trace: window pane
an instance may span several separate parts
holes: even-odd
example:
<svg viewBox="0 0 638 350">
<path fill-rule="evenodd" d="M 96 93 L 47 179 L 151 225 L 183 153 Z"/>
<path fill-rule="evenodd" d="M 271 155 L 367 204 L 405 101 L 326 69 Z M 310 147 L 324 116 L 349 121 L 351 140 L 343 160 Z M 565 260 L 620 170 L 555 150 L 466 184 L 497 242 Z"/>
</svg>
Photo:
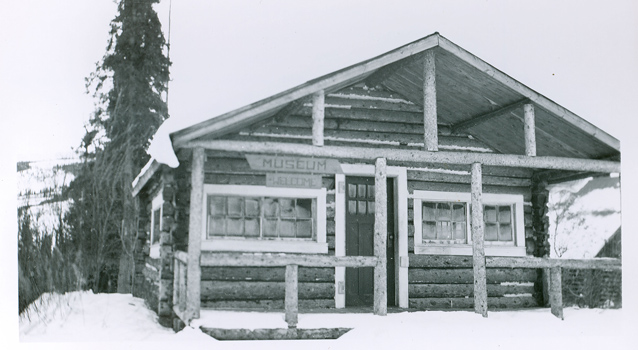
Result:
<svg viewBox="0 0 638 350">
<path fill-rule="evenodd" d="M 373 185 L 369 185 L 367 186 L 368 194 L 368 198 L 374 198 L 375 196 L 375 186 Z"/>
<path fill-rule="evenodd" d="M 497 224 L 491 223 L 486 223 L 485 226 L 485 233 L 484 240 L 487 241 L 496 241 L 497 239 Z"/>
<path fill-rule="evenodd" d="M 299 218 L 312 218 L 312 199 L 297 199 L 296 202 L 296 217 Z"/>
<path fill-rule="evenodd" d="M 366 214 L 367 202 L 365 201 L 358 201 L 358 213 L 361 214 Z"/>
<path fill-rule="evenodd" d="M 278 200 L 280 204 L 280 215 L 283 219 L 283 217 L 290 218 L 294 218 L 295 216 L 295 206 L 295 200 L 293 199 L 283 198 L 279 198 Z"/>
<path fill-rule="evenodd" d="M 512 233 L 512 228 L 511 224 L 500 224 L 499 231 L 499 241 L 511 241 L 513 240 Z"/>
<path fill-rule="evenodd" d="M 312 220 L 301 220 L 296 222 L 297 229 L 296 236 L 296 237 L 301 238 L 312 238 Z"/>
<path fill-rule="evenodd" d="M 463 222 L 461 223 L 454 223 L 453 226 L 453 235 L 454 235 L 453 239 L 457 240 L 458 239 L 466 240 L 466 224 L 467 223 Z"/>
<path fill-rule="evenodd" d="M 221 236 L 225 235 L 225 220 L 223 217 L 219 218 L 209 217 L 209 224 L 208 231 L 209 235 L 212 235 Z"/>
<path fill-rule="evenodd" d="M 356 214 L 357 212 L 357 201 L 353 200 L 349 200 L 348 203 L 348 213 L 351 214 Z"/>
<path fill-rule="evenodd" d="M 452 238 L 452 234 L 451 225 L 449 222 L 437 222 L 437 231 L 438 235 L 437 239 L 441 239 L 448 240 Z"/>
<path fill-rule="evenodd" d="M 256 217 L 260 216 L 259 199 L 257 198 L 246 198 L 245 201 L 245 215 L 249 217 Z"/>
<path fill-rule="evenodd" d="M 424 221 L 435 221 L 436 219 L 435 213 L 436 203 L 423 203 L 423 212 L 422 217 Z"/>
<path fill-rule="evenodd" d="M 436 239 L 436 222 L 424 222 L 423 226 L 422 227 L 422 239 L 425 240 Z"/>
<path fill-rule="evenodd" d="M 239 197 L 228 197 L 228 214 L 229 216 L 238 217 L 243 216 L 243 198 Z"/>
<path fill-rule="evenodd" d="M 273 220 L 269 219 L 264 219 L 263 224 L 264 222 L 263 229 L 263 236 L 266 237 L 277 237 L 277 228 L 278 220 L 276 219 Z"/>
<path fill-rule="evenodd" d="M 375 210 L 375 202 L 373 201 L 368 201 L 368 214 L 374 214 Z"/>
<path fill-rule="evenodd" d="M 484 212 L 485 222 L 497 222 L 496 213 L 496 207 L 494 206 L 484 206 Z"/>
<path fill-rule="evenodd" d="M 246 219 L 245 222 L 245 236 L 248 237 L 254 238 L 255 237 L 259 237 L 260 232 L 259 227 L 259 219 Z"/>
<path fill-rule="evenodd" d="M 210 205 L 209 213 L 216 216 L 223 215 L 227 214 L 226 213 L 226 197 L 208 196 Z"/>
<path fill-rule="evenodd" d="M 264 212 L 264 216 L 267 217 L 278 217 L 279 215 L 279 204 L 277 200 L 278 199 L 270 198 L 264 198 L 263 202 Z"/>
<path fill-rule="evenodd" d="M 226 222 L 227 224 L 227 230 L 226 234 L 229 236 L 239 236 L 243 235 L 244 231 L 244 220 L 242 219 L 231 218 L 227 218 Z"/>
<path fill-rule="evenodd" d="M 501 223 L 510 223 L 511 221 L 511 207 L 509 206 L 500 206 L 499 209 L 499 217 L 498 221 Z"/>
<path fill-rule="evenodd" d="M 465 217 L 466 212 L 464 204 L 453 204 L 452 207 L 453 214 L 452 215 L 452 220 L 458 222 L 462 221 L 464 222 L 466 220 Z"/>
<path fill-rule="evenodd" d="M 357 186 L 353 184 L 348 184 L 348 196 L 351 198 L 356 198 L 357 188 Z"/>
<path fill-rule="evenodd" d="M 437 210 L 437 221 L 450 221 L 451 219 L 451 210 L 450 212 L 451 207 L 449 203 L 438 203 Z"/>
<path fill-rule="evenodd" d="M 364 184 L 359 184 L 358 187 L 358 195 L 357 193 L 358 198 L 366 198 L 366 185 Z"/>
<path fill-rule="evenodd" d="M 295 221 L 293 220 L 284 220 L 282 219 L 279 223 L 279 237 L 284 237 L 288 238 L 295 237 L 296 230 L 295 225 Z"/>
</svg>

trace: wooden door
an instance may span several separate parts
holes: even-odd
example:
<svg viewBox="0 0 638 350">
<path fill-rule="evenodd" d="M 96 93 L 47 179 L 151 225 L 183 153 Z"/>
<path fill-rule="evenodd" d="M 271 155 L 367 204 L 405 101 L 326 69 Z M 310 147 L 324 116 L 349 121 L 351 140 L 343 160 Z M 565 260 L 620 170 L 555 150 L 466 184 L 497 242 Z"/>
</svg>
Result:
<svg viewBox="0 0 638 350">
<path fill-rule="evenodd" d="M 346 177 L 346 256 L 374 256 L 374 210 L 375 204 L 374 177 Z M 374 275 L 372 267 L 364 268 L 346 268 L 346 306 L 373 306 Z M 388 268 L 388 305 L 395 305 L 394 262 L 394 195 L 392 179 L 388 179 L 388 229 L 388 244 L 387 248 Z"/>
</svg>

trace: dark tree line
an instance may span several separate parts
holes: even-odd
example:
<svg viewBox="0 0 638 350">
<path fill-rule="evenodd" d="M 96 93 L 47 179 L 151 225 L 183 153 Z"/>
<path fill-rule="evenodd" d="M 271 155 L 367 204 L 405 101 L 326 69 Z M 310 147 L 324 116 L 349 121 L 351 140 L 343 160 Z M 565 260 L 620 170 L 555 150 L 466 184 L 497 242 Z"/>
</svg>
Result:
<svg viewBox="0 0 638 350">
<path fill-rule="evenodd" d="M 46 269 L 38 259 L 51 259 L 58 253 L 68 266 L 77 270 L 80 281 L 74 288 L 91 289 L 95 292 L 130 292 L 133 278 L 133 252 L 137 232 L 136 213 L 138 209 L 131 193 L 133 180 L 150 157 L 145 152 L 151 137 L 168 116 L 164 95 L 167 90 L 170 63 L 166 55 L 167 47 L 158 17 L 152 6 L 160 0 L 121 0 L 118 4 L 118 13 L 111 22 L 110 36 L 103 59 L 96 64 L 96 70 L 86 78 L 87 92 L 95 96 L 96 108 L 87 125 L 79 150 L 82 161 L 78 174 L 63 195 L 72 200 L 54 247 L 35 241 L 49 237 L 45 234 L 35 231 L 27 215 L 20 216 L 19 238 L 20 274 L 26 276 L 41 273 L 36 271 Z M 33 294 L 54 290 L 49 284 L 43 284 Z M 21 288 L 20 303 L 24 297 Z"/>
</svg>

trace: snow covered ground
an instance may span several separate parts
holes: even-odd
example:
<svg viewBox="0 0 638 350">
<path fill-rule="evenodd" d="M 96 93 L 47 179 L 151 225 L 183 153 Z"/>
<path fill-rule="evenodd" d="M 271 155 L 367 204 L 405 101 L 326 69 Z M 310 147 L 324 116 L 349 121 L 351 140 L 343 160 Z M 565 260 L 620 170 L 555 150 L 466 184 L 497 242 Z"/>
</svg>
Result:
<svg viewBox="0 0 638 350">
<path fill-rule="evenodd" d="M 299 328 L 348 327 L 354 328 L 337 340 L 217 341 L 195 328 L 188 327 L 177 334 L 157 324 L 157 315 L 145 307 L 142 299 L 120 294 L 94 294 L 90 292 L 76 292 L 63 295 L 47 294 L 37 302 L 38 311 L 32 309 L 28 317 L 22 317 L 19 322 L 20 347 L 52 348 L 86 348 L 88 341 L 91 347 L 114 349 L 114 342 L 124 342 L 123 348 L 175 349 L 182 346 L 174 342 L 184 342 L 184 346 L 212 349 L 261 349 L 265 348 L 288 349 L 338 349 L 417 348 L 451 348 L 496 349 L 590 349 L 598 348 L 617 349 L 634 348 L 636 336 L 628 337 L 629 332 L 635 332 L 635 324 L 623 310 L 582 309 L 566 308 L 564 321 L 555 318 L 547 309 L 493 312 L 486 319 L 469 311 L 444 312 L 436 311 L 394 313 L 384 317 L 367 314 L 299 314 Z M 283 313 L 262 313 L 215 311 L 203 311 L 200 319 L 194 322 L 195 326 L 202 324 L 222 328 L 285 328 Z"/>
</svg>

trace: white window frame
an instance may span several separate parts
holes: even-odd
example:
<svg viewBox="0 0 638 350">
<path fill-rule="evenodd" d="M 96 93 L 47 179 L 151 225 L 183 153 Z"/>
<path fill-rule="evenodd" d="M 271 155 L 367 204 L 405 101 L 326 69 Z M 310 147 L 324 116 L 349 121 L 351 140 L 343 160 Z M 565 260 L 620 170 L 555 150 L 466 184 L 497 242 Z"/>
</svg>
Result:
<svg viewBox="0 0 638 350">
<path fill-rule="evenodd" d="M 414 232 L 414 254 L 443 255 L 472 255 L 471 218 L 471 193 L 428 191 L 415 190 L 413 194 L 413 214 Z M 422 243 L 422 202 L 461 202 L 466 204 L 466 226 L 467 244 L 444 244 Z M 525 241 L 524 208 L 523 196 L 515 194 L 502 194 L 482 193 L 482 205 L 511 205 L 513 209 L 514 225 L 513 244 L 508 243 L 485 241 L 484 243 L 486 256 L 526 256 Z"/>
<path fill-rule="evenodd" d="M 324 254 L 328 253 L 328 245 L 326 241 L 326 189 L 285 188 L 247 185 L 225 185 L 205 184 L 204 189 L 202 217 L 203 221 L 201 250 L 209 251 L 269 252 L 290 253 L 315 253 Z M 207 237 L 207 201 L 209 195 L 257 197 L 302 198 L 316 199 L 316 240 L 263 240 L 234 237 Z"/>
<path fill-rule="evenodd" d="M 158 238 L 157 243 L 153 243 L 154 235 L 161 235 L 162 222 L 163 218 L 163 202 L 164 204 L 163 195 L 163 190 L 160 190 L 152 200 L 151 211 L 151 223 L 149 239 L 150 247 L 149 257 L 156 259 L 160 257 L 160 242 Z M 154 214 L 156 210 L 160 210 L 159 221 L 159 232 L 154 232 L 155 224 L 155 216 Z"/>
</svg>

